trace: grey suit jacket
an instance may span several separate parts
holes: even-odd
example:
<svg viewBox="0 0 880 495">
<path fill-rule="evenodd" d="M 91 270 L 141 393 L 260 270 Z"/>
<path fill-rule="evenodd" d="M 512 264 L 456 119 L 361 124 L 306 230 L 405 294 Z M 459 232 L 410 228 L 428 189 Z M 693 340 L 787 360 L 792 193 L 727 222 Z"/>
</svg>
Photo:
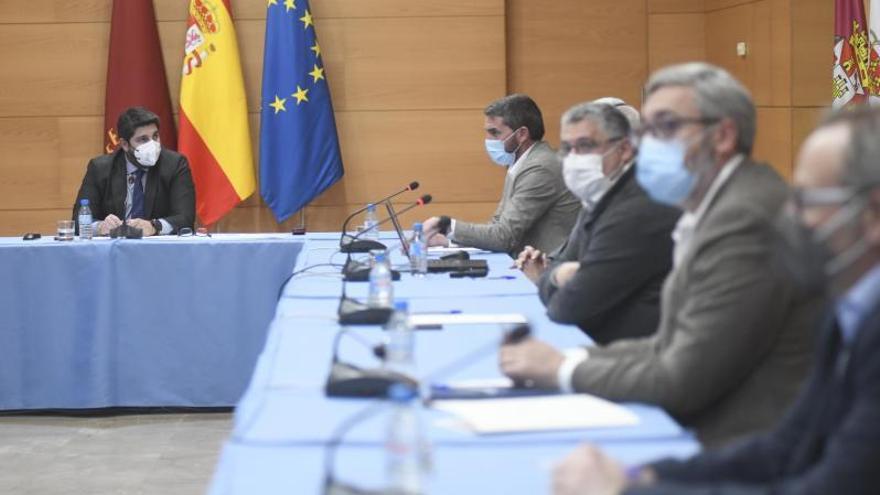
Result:
<svg viewBox="0 0 880 495">
<path fill-rule="evenodd" d="M 771 168 L 745 161 L 721 188 L 695 230 L 687 255 L 663 283 L 659 331 L 651 337 L 619 341 L 606 347 L 589 350 L 590 357 L 576 368 L 572 384 L 576 391 L 596 394 L 613 400 L 645 402 L 662 406 L 685 426 L 694 427 L 701 441 L 711 448 L 748 433 L 770 428 L 792 402 L 810 366 L 814 324 L 823 303 L 819 295 L 806 293 L 774 259 L 776 232 L 773 224 L 787 196 L 787 186 Z"/>
<path fill-rule="evenodd" d="M 581 207 L 580 203 L 566 188 L 562 175 L 562 167 L 554 151 L 547 143 L 541 141 L 534 144 L 532 149 L 519 167 L 514 178 L 506 176 L 501 200 L 490 222 L 486 224 L 479 224 L 457 221 L 454 233 L 454 239 L 456 243 L 488 250 L 505 252 L 515 257 L 527 244 L 546 252 L 551 252 L 564 242 L 571 231 Z"/>
</svg>

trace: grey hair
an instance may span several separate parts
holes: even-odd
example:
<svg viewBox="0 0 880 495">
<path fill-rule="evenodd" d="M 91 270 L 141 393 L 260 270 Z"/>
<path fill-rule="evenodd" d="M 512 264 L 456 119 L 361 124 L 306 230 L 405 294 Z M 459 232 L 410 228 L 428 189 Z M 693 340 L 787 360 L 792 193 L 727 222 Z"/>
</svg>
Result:
<svg viewBox="0 0 880 495">
<path fill-rule="evenodd" d="M 622 99 L 616 97 L 612 97 L 604 97 L 593 100 L 593 103 L 604 104 L 610 105 L 618 109 L 628 120 L 632 129 L 637 129 L 640 125 L 641 120 L 639 111 L 635 108 L 627 103 Z"/>
<path fill-rule="evenodd" d="M 880 152 L 880 109 L 867 106 L 856 106 L 832 111 L 824 117 L 818 128 L 820 129 L 837 125 L 846 125 L 850 131 L 849 142 L 845 145 L 844 168 L 841 179 L 841 183 L 852 187 L 857 190 L 865 191 L 880 186 L 880 163 L 878 159 Z"/>
<path fill-rule="evenodd" d="M 744 86 L 726 71 L 718 67 L 703 62 L 693 62 L 666 67 L 655 72 L 649 80 L 645 88 L 645 98 L 662 88 L 673 86 L 691 87 L 696 95 L 696 102 L 702 117 L 719 119 L 729 118 L 733 121 L 738 133 L 736 146 L 738 151 L 750 154 L 754 145 L 756 122 L 756 111 L 750 94 Z"/>
<path fill-rule="evenodd" d="M 630 124 L 628 120 L 621 111 L 610 105 L 602 103 L 596 103 L 591 101 L 578 104 L 568 109 L 563 115 L 560 122 L 564 126 L 578 123 L 584 120 L 589 120 L 597 124 L 604 133 L 611 139 L 619 138 L 629 136 L 631 129 Z"/>
</svg>

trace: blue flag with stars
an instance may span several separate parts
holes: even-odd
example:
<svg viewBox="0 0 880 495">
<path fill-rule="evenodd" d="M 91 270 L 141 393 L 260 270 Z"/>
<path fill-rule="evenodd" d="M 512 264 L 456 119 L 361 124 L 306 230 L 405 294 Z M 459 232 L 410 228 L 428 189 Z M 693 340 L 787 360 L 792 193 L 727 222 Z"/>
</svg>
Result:
<svg viewBox="0 0 880 495">
<path fill-rule="evenodd" d="M 260 193 L 279 222 L 283 222 L 342 177 L 343 168 L 332 104 L 321 52 L 307 0 L 267 0 L 267 10 L 261 104 L 260 153 Z"/>
</svg>

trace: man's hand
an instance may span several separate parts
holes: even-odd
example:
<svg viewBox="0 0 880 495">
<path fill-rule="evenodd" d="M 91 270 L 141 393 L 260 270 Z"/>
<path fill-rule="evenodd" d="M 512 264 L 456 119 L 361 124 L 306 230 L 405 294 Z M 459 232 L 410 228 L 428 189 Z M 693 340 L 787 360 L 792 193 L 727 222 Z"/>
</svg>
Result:
<svg viewBox="0 0 880 495">
<path fill-rule="evenodd" d="M 102 221 L 100 223 L 98 227 L 98 236 L 105 236 L 109 235 L 110 230 L 119 226 L 123 223 L 116 215 L 110 214 Z"/>
<path fill-rule="evenodd" d="M 520 381 L 541 388 L 558 388 L 557 372 L 564 359 L 564 355 L 559 351 L 546 343 L 531 338 L 527 338 L 515 344 L 502 344 L 499 353 L 499 364 L 502 372 L 515 381 Z"/>
<path fill-rule="evenodd" d="M 442 247 L 449 247 L 450 243 L 447 237 L 439 233 L 427 239 L 427 247 L 433 247 L 437 246 Z"/>
<path fill-rule="evenodd" d="M 131 226 L 142 229 L 144 237 L 156 235 L 156 231 L 152 225 L 150 221 L 143 219 L 129 219 L 127 223 Z"/>
<path fill-rule="evenodd" d="M 566 457 L 555 467 L 553 475 L 553 494 L 558 495 L 619 495 L 626 486 L 626 474 L 622 466 L 591 445 L 584 445 L 579 447 Z"/>
<path fill-rule="evenodd" d="M 568 284 L 580 267 L 580 262 L 563 262 L 553 270 L 553 277 L 558 288 L 562 288 Z"/>
<path fill-rule="evenodd" d="M 514 266 L 522 271 L 533 283 L 537 283 L 538 280 L 547 268 L 549 262 L 546 254 L 539 250 L 531 246 L 526 246 L 514 262 Z"/>
<path fill-rule="evenodd" d="M 423 221 L 423 232 L 426 239 L 429 239 L 435 235 L 439 233 L 439 223 L 440 217 L 434 216 Z"/>
</svg>

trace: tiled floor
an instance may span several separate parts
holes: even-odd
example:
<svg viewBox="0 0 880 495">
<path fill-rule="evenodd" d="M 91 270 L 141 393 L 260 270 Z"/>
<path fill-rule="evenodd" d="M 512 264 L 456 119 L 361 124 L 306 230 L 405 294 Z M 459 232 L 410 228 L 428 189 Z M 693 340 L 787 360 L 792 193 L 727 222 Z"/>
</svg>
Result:
<svg viewBox="0 0 880 495">
<path fill-rule="evenodd" d="M 145 414 L 96 417 L 32 416 L 0 416 L 0 495 L 106 494 L 121 495 L 192 495 L 205 494 L 224 439 L 228 436 L 231 426 L 231 413 L 188 413 L 184 414 Z"/>
</svg>

